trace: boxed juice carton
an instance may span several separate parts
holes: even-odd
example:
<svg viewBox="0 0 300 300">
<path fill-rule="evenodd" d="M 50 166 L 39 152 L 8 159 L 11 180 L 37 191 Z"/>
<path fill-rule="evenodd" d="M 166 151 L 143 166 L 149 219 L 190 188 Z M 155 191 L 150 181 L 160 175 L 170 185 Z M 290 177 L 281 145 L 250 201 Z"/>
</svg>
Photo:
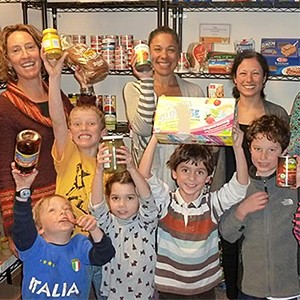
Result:
<svg viewBox="0 0 300 300">
<path fill-rule="evenodd" d="M 263 54 L 267 60 L 270 72 L 270 75 L 300 76 L 300 40 L 295 38 L 263 38 L 261 41 L 261 54 Z"/>
<path fill-rule="evenodd" d="M 236 105 L 236 100 L 233 98 L 217 98 L 195 97 L 181 97 L 161 96 L 158 100 L 154 122 L 154 133 L 160 143 L 168 143 L 172 144 L 183 143 L 196 143 L 208 145 L 222 145 L 233 146 L 232 129 L 235 117 Z"/>
</svg>

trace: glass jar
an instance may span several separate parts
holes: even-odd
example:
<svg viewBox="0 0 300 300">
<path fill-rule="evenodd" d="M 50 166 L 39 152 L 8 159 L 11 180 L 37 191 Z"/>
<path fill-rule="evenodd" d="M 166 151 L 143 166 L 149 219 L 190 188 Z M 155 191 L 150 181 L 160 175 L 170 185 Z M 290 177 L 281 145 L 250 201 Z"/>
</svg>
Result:
<svg viewBox="0 0 300 300">
<path fill-rule="evenodd" d="M 62 49 L 60 39 L 57 33 L 57 30 L 53 28 L 48 28 L 44 30 L 43 31 L 43 35 L 42 44 L 45 52 L 48 59 L 52 60 L 53 59 L 59 59 L 62 55 Z"/>
<path fill-rule="evenodd" d="M 103 153 L 106 154 L 112 154 L 112 156 L 108 159 L 106 159 L 111 161 L 104 163 L 104 171 L 107 173 L 115 173 L 122 172 L 126 170 L 126 164 L 118 164 L 117 161 L 117 156 L 116 158 L 117 153 L 116 149 L 121 148 L 119 147 L 124 146 L 123 137 L 122 135 L 113 135 L 109 136 L 104 136 L 102 139 L 105 144 L 108 148 L 109 149 Z"/>
<path fill-rule="evenodd" d="M 16 141 L 15 154 L 14 159 L 16 167 L 19 170 L 24 174 L 29 173 L 35 168 L 38 162 L 41 144 L 41 136 L 38 132 L 28 129 L 20 132 L 17 136 Z"/>
</svg>

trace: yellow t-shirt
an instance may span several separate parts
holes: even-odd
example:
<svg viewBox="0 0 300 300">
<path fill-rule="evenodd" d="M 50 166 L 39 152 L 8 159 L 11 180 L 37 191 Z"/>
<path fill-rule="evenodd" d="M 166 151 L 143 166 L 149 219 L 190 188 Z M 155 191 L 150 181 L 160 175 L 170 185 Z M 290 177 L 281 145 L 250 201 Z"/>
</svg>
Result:
<svg viewBox="0 0 300 300">
<path fill-rule="evenodd" d="M 76 144 L 75 144 L 70 137 L 66 142 L 61 160 L 58 160 L 57 150 L 55 141 L 52 150 L 52 154 L 57 175 L 56 184 L 56 193 L 65 196 L 71 203 L 76 218 L 83 214 L 88 214 L 89 212 L 88 206 L 89 202 L 93 179 L 94 178 L 96 163 L 96 157 L 88 156 L 80 152 Z M 76 229 L 74 233 L 82 233 L 80 229 Z"/>
</svg>

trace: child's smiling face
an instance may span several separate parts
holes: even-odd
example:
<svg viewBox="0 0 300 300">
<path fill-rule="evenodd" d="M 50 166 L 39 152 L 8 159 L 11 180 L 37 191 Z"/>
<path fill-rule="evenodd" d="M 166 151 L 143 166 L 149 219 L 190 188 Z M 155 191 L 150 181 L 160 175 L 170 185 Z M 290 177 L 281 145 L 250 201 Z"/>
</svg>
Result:
<svg viewBox="0 0 300 300">
<path fill-rule="evenodd" d="M 257 170 L 257 175 L 259 176 L 266 177 L 272 174 L 276 170 L 278 161 L 278 157 L 282 154 L 282 147 L 278 142 L 274 142 L 268 139 L 264 134 L 258 133 L 255 138 L 252 142 L 250 147 L 251 157 L 253 163 Z"/>
<path fill-rule="evenodd" d="M 202 161 L 201 161 L 196 164 L 190 161 L 188 162 L 182 162 L 177 166 L 176 170 L 172 170 L 172 175 L 176 182 L 179 187 L 179 191 L 185 202 L 189 203 L 193 201 L 198 198 L 202 190 L 206 183 L 210 182 L 210 177 L 207 170 Z"/>
<path fill-rule="evenodd" d="M 109 197 L 109 206 L 112 214 L 121 219 L 125 220 L 130 218 L 135 215 L 138 211 L 139 207 L 139 199 L 136 193 L 135 186 L 131 183 L 125 183 L 113 182 L 111 189 L 111 193 Z"/>
</svg>

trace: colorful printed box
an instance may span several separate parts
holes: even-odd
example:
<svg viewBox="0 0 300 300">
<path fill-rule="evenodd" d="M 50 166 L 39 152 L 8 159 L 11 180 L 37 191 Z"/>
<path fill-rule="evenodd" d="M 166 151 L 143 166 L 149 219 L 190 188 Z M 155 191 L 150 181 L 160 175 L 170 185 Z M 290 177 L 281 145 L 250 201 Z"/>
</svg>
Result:
<svg viewBox="0 0 300 300">
<path fill-rule="evenodd" d="M 234 122 L 236 102 L 235 98 L 208 98 L 186 97 L 171 97 L 163 96 L 159 97 L 154 122 L 154 132 L 157 138 L 160 143 L 169 143 L 173 144 L 182 143 L 196 143 L 208 145 L 226 145 L 233 146 L 232 131 L 232 127 Z"/>
<path fill-rule="evenodd" d="M 282 38 L 263 38 L 261 41 L 261 54 L 263 54 L 267 60 L 270 72 L 270 75 L 300 76 L 300 39 Z"/>
</svg>

